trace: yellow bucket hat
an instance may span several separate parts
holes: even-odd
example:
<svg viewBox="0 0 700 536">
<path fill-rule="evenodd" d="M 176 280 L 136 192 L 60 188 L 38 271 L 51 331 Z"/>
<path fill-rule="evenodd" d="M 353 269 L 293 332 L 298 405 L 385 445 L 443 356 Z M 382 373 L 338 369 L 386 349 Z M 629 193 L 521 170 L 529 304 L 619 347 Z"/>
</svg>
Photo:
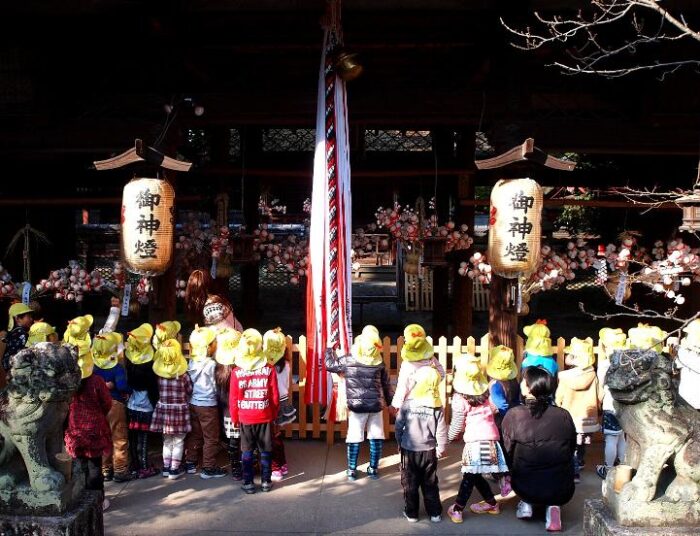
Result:
<svg viewBox="0 0 700 536">
<path fill-rule="evenodd" d="M 571 345 L 565 348 L 565 352 L 572 356 L 571 364 L 576 367 L 581 368 L 587 368 L 592 366 L 595 362 L 595 358 L 593 350 L 593 340 L 589 337 L 585 339 L 580 339 L 575 337 L 571 339 Z"/>
<path fill-rule="evenodd" d="M 232 328 L 223 328 L 217 336 L 217 346 L 215 354 L 215 360 L 222 365 L 234 365 L 235 361 L 235 354 L 236 348 L 241 338 L 241 333 Z"/>
<path fill-rule="evenodd" d="M 599 342 L 602 350 L 603 350 L 602 354 L 607 358 L 610 358 L 612 354 L 615 350 L 627 348 L 627 335 L 621 328 L 602 328 L 599 332 Z"/>
<path fill-rule="evenodd" d="M 427 340 L 427 336 L 425 331 L 419 324 L 410 324 L 404 330 L 404 344 L 401 351 L 401 355 L 402 359 L 413 362 L 427 359 L 432 357 L 434 353 L 433 346 Z"/>
<path fill-rule="evenodd" d="M 236 350 L 236 355 L 235 364 L 241 368 L 248 371 L 258 369 L 264 366 L 267 362 L 262 348 L 263 338 L 259 331 L 253 328 L 250 328 L 243 331 Z"/>
<path fill-rule="evenodd" d="M 81 378 L 84 379 L 92 375 L 94 367 L 93 357 L 90 342 L 85 340 L 79 340 L 74 343 L 69 343 L 76 347 L 78 351 L 78 356 L 77 363 L 81 371 Z"/>
<path fill-rule="evenodd" d="M 49 336 L 57 333 L 54 327 L 45 322 L 36 322 L 29 328 L 29 334 L 26 346 L 29 347 L 41 342 L 47 342 Z"/>
<path fill-rule="evenodd" d="M 14 319 L 16 316 L 20 316 L 24 314 L 33 312 L 33 309 L 27 305 L 23 303 L 16 303 L 11 305 L 8 311 L 9 320 L 8 327 L 8 332 L 14 328 Z"/>
<path fill-rule="evenodd" d="M 268 330 L 263 337 L 263 350 L 269 363 L 274 364 L 278 362 L 286 353 L 286 337 L 279 327 L 272 330 Z"/>
<path fill-rule="evenodd" d="M 154 354 L 154 350 L 151 344 L 151 340 L 153 336 L 153 328 L 149 323 L 144 323 L 137 328 L 127 333 L 127 338 L 125 344 L 125 355 L 134 365 L 144 364 L 153 360 Z"/>
<path fill-rule="evenodd" d="M 381 351 L 383 347 L 378 331 L 374 326 L 369 325 L 362 329 L 362 333 L 356 338 L 351 350 L 351 353 L 356 360 L 361 363 L 368 366 L 378 366 L 382 361 L 382 356 Z"/>
<path fill-rule="evenodd" d="M 177 321 L 166 321 L 161 323 L 156 324 L 155 332 L 153 338 L 153 347 L 157 350 L 164 340 L 176 338 L 181 328 L 181 324 Z"/>
<path fill-rule="evenodd" d="M 411 392 L 412 405 L 423 406 L 433 408 L 437 408 L 442 407 L 442 402 L 439 391 L 441 377 L 435 366 L 422 366 L 414 373 L 413 377 L 416 383 Z"/>
<path fill-rule="evenodd" d="M 69 321 L 68 326 L 64 334 L 63 341 L 69 344 L 77 344 L 77 341 L 82 340 L 87 340 L 88 344 L 92 343 L 88 332 L 93 323 L 93 316 L 89 314 L 77 317 Z"/>
<path fill-rule="evenodd" d="M 178 341 L 174 339 L 168 339 L 162 343 L 160 347 L 155 353 L 153 368 L 155 374 L 162 378 L 169 379 L 173 379 L 181 376 L 187 372 L 188 365 L 186 360 L 182 353 L 181 347 Z"/>
<path fill-rule="evenodd" d="M 646 350 L 651 349 L 660 354 L 663 349 L 663 341 L 667 338 L 667 333 L 657 326 L 651 326 L 640 322 L 636 328 L 631 328 L 628 333 L 628 337 L 630 348 Z"/>
<path fill-rule="evenodd" d="M 101 335 L 97 335 L 93 341 L 92 348 L 93 358 L 96 366 L 101 369 L 110 369 L 116 366 L 118 362 L 119 347 L 122 343 L 122 334 L 111 332 Z"/>
<path fill-rule="evenodd" d="M 216 338 L 216 332 L 212 328 L 206 327 L 200 327 L 196 325 L 189 338 L 190 346 L 190 358 L 194 361 L 200 361 L 207 358 L 209 350 L 209 347 Z"/>
<path fill-rule="evenodd" d="M 485 393 L 488 389 L 488 381 L 482 370 L 478 359 L 474 356 L 470 354 L 465 354 L 456 359 L 454 365 L 454 373 L 452 385 L 454 391 L 464 395 L 470 395 L 477 396 Z"/>
<path fill-rule="evenodd" d="M 550 331 L 546 324 L 546 320 L 537 320 L 534 324 L 526 326 L 523 331 L 527 338 L 524 350 L 531 355 L 544 356 L 552 355 L 551 345 Z"/>
<path fill-rule="evenodd" d="M 685 347 L 700 347 L 700 319 L 695 319 L 685 327 L 681 330 L 687 335 L 681 340 L 681 345 Z"/>
<path fill-rule="evenodd" d="M 543 319 L 538 319 L 535 323 L 524 327 L 523 331 L 526 337 L 551 338 L 551 334 L 549 329 L 547 326 L 547 321 Z"/>
<path fill-rule="evenodd" d="M 517 377 L 517 370 L 513 350 L 505 345 L 499 345 L 490 349 L 489 360 L 486 371 L 488 376 L 496 380 L 504 381 L 511 380 Z"/>
</svg>

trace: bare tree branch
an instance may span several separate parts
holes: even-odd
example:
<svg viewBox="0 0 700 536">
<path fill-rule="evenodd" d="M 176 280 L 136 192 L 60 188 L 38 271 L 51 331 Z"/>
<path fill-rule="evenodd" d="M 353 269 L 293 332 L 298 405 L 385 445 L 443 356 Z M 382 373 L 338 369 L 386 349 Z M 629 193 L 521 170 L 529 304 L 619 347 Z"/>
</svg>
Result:
<svg viewBox="0 0 700 536">
<path fill-rule="evenodd" d="M 538 27 L 514 28 L 501 17 L 501 25 L 516 38 L 510 45 L 521 50 L 532 50 L 552 45 L 563 45 L 570 61 L 556 61 L 550 64 L 566 74 L 593 74 L 613 78 L 641 71 L 660 71 L 660 79 L 684 67 L 700 68 L 700 60 L 692 58 L 685 59 L 649 60 L 638 59 L 638 52 L 641 47 L 685 40 L 700 41 L 700 31 L 690 27 L 683 14 L 673 14 L 660 5 L 662 0 L 589 0 L 588 10 L 580 9 L 576 13 L 545 16 L 538 12 L 533 13 Z M 618 40 L 616 44 L 606 44 L 606 39 Z M 634 36 L 620 40 L 627 32 Z M 648 22 L 644 14 L 653 16 Z"/>
</svg>

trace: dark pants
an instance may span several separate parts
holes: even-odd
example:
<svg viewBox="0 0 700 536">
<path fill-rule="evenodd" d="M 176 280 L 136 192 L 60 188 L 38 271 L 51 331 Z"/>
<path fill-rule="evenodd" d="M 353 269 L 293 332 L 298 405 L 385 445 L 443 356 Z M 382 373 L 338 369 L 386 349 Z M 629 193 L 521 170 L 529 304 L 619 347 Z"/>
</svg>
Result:
<svg viewBox="0 0 700 536">
<path fill-rule="evenodd" d="M 460 509 L 463 509 L 466 505 L 472 492 L 475 486 L 479 492 L 487 503 L 492 504 L 496 504 L 494 495 L 488 483 L 481 474 L 463 473 L 463 478 L 455 502 Z"/>
<path fill-rule="evenodd" d="M 273 433 L 272 440 L 272 471 L 280 471 L 283 466 L 287 464 L 285 450 L 283 440 L 283 430 L 277 430 Z"/>
<path fill-rule="evenodd" d="M 103 492 L 104 490 L 104 484 L 102 470 L 102 456 L 90 458 L 80 457 L 75 460 L 79 463 L 84 474 L 85 482 L 85 489 Z"/>
<path fill-rule="evenodd" d="M 401 481 L 404 492 L 405 510 L 407 516 L 417 518 L 419 509 L 419 490 L 422 490 L 425 509 L 429 516 L 441 516 L 442 510 L 439 492 L 437 469 L 438 462 L 435 450 L 425 451 L 413 451 L 401 449 Z"/>
<path fill-rule="evenodd" d="M 272 422 L 257 424 L 241 424 L 240 428 L 241 433 L 242 466 L 243 480 L 245 484 L 252 483 L 254 472 L 254 449 L 256 448 L 260 451 L 261 482 L 271 482 L 271 462 L 273 445 L 272 438 Z"/>
</svg>

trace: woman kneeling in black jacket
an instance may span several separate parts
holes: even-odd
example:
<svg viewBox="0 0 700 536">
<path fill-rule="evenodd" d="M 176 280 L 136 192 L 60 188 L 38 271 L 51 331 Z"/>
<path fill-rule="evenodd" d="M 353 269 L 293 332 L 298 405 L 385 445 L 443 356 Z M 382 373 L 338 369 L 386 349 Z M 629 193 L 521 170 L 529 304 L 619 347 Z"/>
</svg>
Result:
<svg viewBox="0 0 700 536">
<path fill-rule="evenodd" d="M 546 505 L 546 530 L 551 531 L 561 531 L 561 517 L 560 506 L 569 502 L 575 492 L 574 479 L 573 455 L 576 444 L 576 429 L 570 414 L 563 408 L 553 406 L 549 403 L 556 390 L 556 380 L 543 369 L 536 367 L 524 368 L 521 389 L 525 404 L 509 410 L 502 423 L 502 437 L 512 478 L 512 487 L 521 499 L 516 514 L 519 519 L 532 518 L 532 504 Z"/>
<path fill-rule="evenodd" d="M 392 398 L 392 394 L 388 375 L 382 360 L 381 350 L 382 346 L 378 331 L 374 326 L 366 326 L 356 339 L 351 351 L 351 355 L 337 357 L 332 349 L 327 350 L 325 361 L 327 371 L 344 375 L 346 384 L 348 415 L 348 427 L 346 440 L 348 465 L 347 478 L 353 482 L 356 478 L 356 470 L 360 445 L 363 441 L 366 427 L 370 448 L 370 460 L 367 472 L 371 479 L 378 479 L 378 464 L 381 457 L 384 439 L 383 410 Z"/>
</svg>

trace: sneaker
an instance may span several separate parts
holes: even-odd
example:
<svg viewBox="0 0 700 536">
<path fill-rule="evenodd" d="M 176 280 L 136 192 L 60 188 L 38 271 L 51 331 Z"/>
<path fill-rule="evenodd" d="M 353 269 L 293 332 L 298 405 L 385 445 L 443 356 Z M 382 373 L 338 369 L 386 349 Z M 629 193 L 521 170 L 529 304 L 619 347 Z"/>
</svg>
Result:
<svg viewBox="0 0 700 536">
<path fill-rule="evenodd" d="M 377 468 L 368 467 L 367 472 L 368 477 L 376 481 L 379 477 L 378 470 Z"/>
<path fill-rule="evenodd" d="M 457 509 L 457 505 L 454 504 L 448 508 L 447 513 L 448 516 L 453 523 L 459 524 L 463 522 L 463 516 L 462 511 Z"/>
<path fill-rule="evenodd" d="M 221 468 L 218 467 L 214 468 L 204 468 L 201 470 L 200 477 L 202 479 L 220 478 L 227 475 L 227 471 L 226 471 Z"/>
<path fill-rule="evenodd" d="M 574 476 L 574 482 L 575 484 L 579 484 L 581 482 L 581 478 L 580 473 L 576 473 Z"/>
<path fill-rule="evenodd" d="M 138 478 L 138 473 L 134 472 L 125 472 L 123 473 L 114 473 L 113 478 L 114 482 L 120 483 L 124 482 L 128 482 L 137 478 Z"/>
<path fill-rule="evenodd" d="M 281 472 L 283 476 L 287 476 L 289 472 L 288 467 L 289 466 L 285 463 L 281 468 Z"/>
<path fill-rule="evenodd" d="M 113 481 L 114 474 L 112 470 L 108 470 L 110 471 L 103 471 L 103 480 L 104 482 L 108 482 Z"/>
<path fill-rule="evenodd" d="M 138 478 L 141 479 L 149 478 L 156 475 L 159 472 L 154 468 L 152 467 L 140 470 L 138 474 Z"/>
<path fill-rule="evenodd" d="M 271 472 L 271 480 L 275 482 L 278 482 L 283 480 L 284 476 L 281 470 L 276 470 Z"/>
<path fill-rule="evenodd" d="M 499 480 L 501 495 L 502 498 L 506 498 L 512 492 L 511 479 L 509 475 L 507 475 L 500 478 Z"/>
<path fill-rule="evenodd" d="M 256 490 L 254 483 L 250 482 L 251 483 L 244 483 L 241 487 L 242 490 L 247 494 L 253 494 L 257 491 Z"/>
<path fill-rule="evenodd" d="M 185 463 L 185 469 L 188 475 L 189 474 L 196 474 L 197 472 L 197 466 L 195 462 L 187 461 Z"/>
<path fill-rule="evenodd" d="M 442 520 L 442 516 L 440 515 L 435 515 L 437 516 L 432 516 L 430 517 L 430 521 L 433 523 L 440 523 Z"/>
<path fill-rule="evenodd" d="M 175 480 L 179 478 L 184 475 L 186 471 L 183 467 L 179 467 L 175 469 L 171 468 L 169 472 L 168 478 L 172 480 Z"/>
<path fill-rule="evenodd" d="M 494 506 L 485 501 L 480 501 L 482 502 L 472 504 L 470 507 L 470 511 L 476 514 L 490 514 L 495 515 L 500 514 L 500 506 L 497 502 Z"/>
<path fill-rule="evenodd" d="M 233 480 L 237 481 L 241 481 L 242 479 L 242 470 L 243 469 L 239 468 L 234 469 L 232 468 L 231 472 L 231 476 Z"/>
<path fill-rule="evenodd" d="M 346 472 L 347 479 L 350 481 L 355 481 L 357 477 L 357 473 L 356 470 L 347 469 Z"/>
<path fill-rule="evenodd" d="M 404 511 L 403 510 L 403 515 L 408 522 L 411 523 L 415 523 L 419 521 L 420 520 L 416 517 L 411 517 Z"/>
<path fill-rule="evenodd" d="M 596 468 L 596 473 L 601 479 L 605 480 L 607 476 L 608 469 L 606 465 L 598 465 Z"/>
<path fill-rule="evenodd" d="M 528 519 L 532 518 L 533 514 L 533 510 L 532 505 L 523 501 L 520 501 L 517 506 L 516 515 L 517 519 Z"/>
<path fill-rule="evenodd" d="M 265 481 L 267 482 L 262 482 L 261 487 L 262 491 L 265 492 L 269 492 L 271 491 L 273 486 L 271 481 Z"/>
<path fill-rule="evenodd" d="M 547 531 L 552 532 L 559 532 L 562 530 L 561 519 L 561 512 L 559 506 L 548 506 L 546 510 L 546 522 L 545 527 Z"/>
<path fill-rule="evenodd" d="M 106 498 L 104 498 L 102 504 L 103 512 L 108 510 L 111 504 L 110 500 Z"/>
<path fill-rule="evenodd" d="M 162 472 L 162 477 L 166 478 L 169 477 L 170 471 L 170 467 L 163 467 Z"/>
</svg>

